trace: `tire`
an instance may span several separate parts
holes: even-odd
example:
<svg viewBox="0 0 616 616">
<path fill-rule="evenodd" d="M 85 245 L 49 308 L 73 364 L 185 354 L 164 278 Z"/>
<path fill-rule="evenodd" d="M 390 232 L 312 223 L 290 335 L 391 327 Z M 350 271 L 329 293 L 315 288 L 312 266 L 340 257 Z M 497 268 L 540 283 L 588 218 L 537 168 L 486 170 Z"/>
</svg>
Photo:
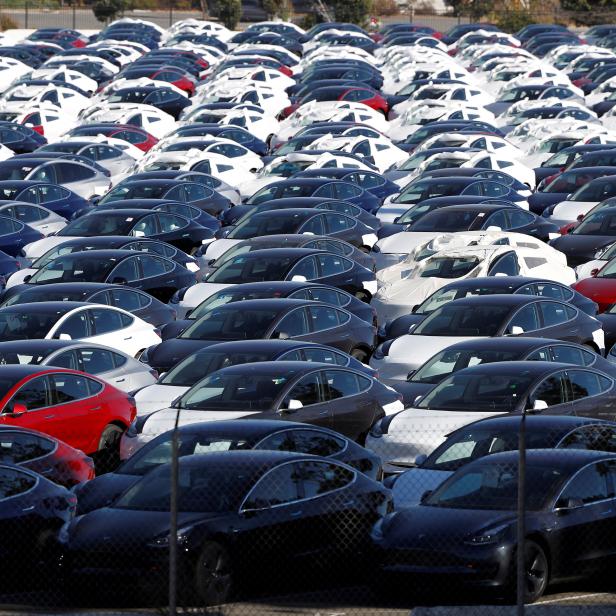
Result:
<svg viewBox="0 0 616 616">
<path fill-rule="evenodd" d="M 357 299 L 366 303 L 369 303 L 371 299 L 371 296 L 369 292 L 365 291 L 358 291 L 354 294 Z"/>
<path fill-rule="evenodd" d="M 108 472 L 115 469 L 119 465 L 120 461 L 119 447 L 121 437 L 124 431 L 121 427 L 114 424 L 108 424 L 102 432 L 99 443 L 99 447 L 95 456 L 96 474 Z"/>
<path fill-rule="evenodd" d="M 195 573 L 195 586 L 196 594 L 204 605 L 217 605 L 226 603 L 230 597 L 233 584 L 232 565 L 230 555 L 224 546 L 216 542 L 208 541 L 203 546 L 196 564 Z"/>
<path fill-rule="evenodd" d="M 350 351 L 350 356 L 363 363 L 367 362 L 369 356 L 367 352 L 360 348 L 355 348 Z"/>
<path fill-rule="evenodd" d="M 524 548 L 525 552 L 525 576 L 524 601 L 529 604 L 537 601 L 544 593 L 548 585 L 549 579 L 549 562 L 544 549 L 538 544 L 531 540 L 526 540 Z M 510 581 L 508 594 L 510 599 L 515 601 L 516 595 L 516 559 L 515 552 L 511 565 Z"/>
</svg>

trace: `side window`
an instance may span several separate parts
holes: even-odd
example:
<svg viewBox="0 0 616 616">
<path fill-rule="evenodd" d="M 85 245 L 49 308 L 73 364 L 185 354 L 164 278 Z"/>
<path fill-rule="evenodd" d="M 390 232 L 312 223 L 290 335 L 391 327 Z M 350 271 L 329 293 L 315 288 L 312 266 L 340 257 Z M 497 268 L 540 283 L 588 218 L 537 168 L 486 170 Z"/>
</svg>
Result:
<svg viewBox="0 0 616 616">
<path fill-rule="evenodd" d="M 609 452 L 616 452 L 616 432 L 613 428 L 603 425 L 593 425 L 582 427 L 568 434 L 559 445 L 559 448 L 595 450 Z M 616 467 L 610 465 L 612 474 L 616 471 Z"/>
<path fill-rule="evenodd" d="M 138 257 L 131 257 L 124 260 L 112 270 L 107 279 L 113 284 L 128 282 L 132 282 L 140 279 L 141 277 L 139 270 Z"/>
<path fill-rule="evenodd" d="M 346 447 L 346 443 L 343 439 L 328 433 L 315 430 L 303 429 L 296 430 L 292 429 L 276 433 L 266 438 L 257 445 L 255 449 L 284 451 L 288 451 L 327 457 L 343 451 Z"/>
<path fill-rule="evenodd" d="M 595 463 L 585 468 L 572 478 L 562 492 L 555 507 L 561 507 L 570 506 L 573 504 L 583 505 L 607 499 L 609 496 L 607 478 L 607 465 L 600 463 Z"/>
<path fill-rule="evenodd" d="M 571 370 L 567 372 L 571 386 L 573 398 L 575 400 L 600 394 L 611 386 L 611 381 L 608 379 L 592 372 L 581 370 Z"/>
<path fill-rule="evenodd" d="M 342 293 L 333 289 L 322 287 L 318 288 L 309 289 L 310 299 L 321 302 L 338 306 L 344 306 L 350 303 L 350 298 Z"/>
<path fill-rule="evenodd" d="M 340 398 L 353 396 L 360 393 L 360 383 L 358 377 L 355 373 L 343 370 L 335 370 L 331 371 L 323 371 L 326 395 L 329 400 L 334 400 Z"/>
<path fill-rule="evenodd" d="M 299 462 L 302 470 L 302 474 L 304 493 L 304 498 L 311 498 L 325 494 L 344 487 L 348 485 L 354 480 L 355 476 L 354 472 L 341 466 L 324 462 L 311 462 Z"/>
<path fill-rule="evenodd" d="M 302 351 L 306 361 L 330 364 L 330 365 L 347 366 L 348 364 L 348 358 L 343 355 L 332 350 L 319 348 L 307 348 Z"/>
<path fill-rule="evenodd" d="M 88 379 L 81 376 L 69 374 L 51 374 L 50 378 L 52 386 L 52 398 L 54 404 L 61 404 L 68 403 L 83 399 L 90 396 L 90 392 L 88 386 Z"/>
<path fill-rule="evenodd" d="M 327 230 L 328 233 L 334 233 L 341 232 L 348 229 L 352 228 L 356 224 L 354 220 L 345 216 L 332 213 L 325 215 Z"/>
<path fill-rule="evenodd" d="M 149 215 L 138 221 L 129 234 L 136 237 L 147 237 L 158 233 L 157 219 L 155 215 Z"/>
<path fill-rule="evenodd" d="M 160 227 L 162 233 L 168 233 L 187 227 L 189 223 L 185 218 L 176 215 L 165 213 L 161 213 L 157 215 L 159 219 Z"/>
<path fill-rule="evenodd" d="M 319 215 L 312 218 L 302 225 L 299 231 L 301 233 L 311 233 L 315 235 L 323 235 L 325 232 L 323 221 L 323 216 Z"/>
<path fill-rule="evenodd" d="M 526 360 L 531 361 L 553 361 L 550 352 L 549 347 L 545 347 L 535 351 L 527 356 Z M 560 361 L 559 359 L 554 361 Z"/>
<path fill-rule="evenodd" d="M 520 272 L 517 256 L 512 251 L 498 258 L 488 269 L 488 276 L 494 276 L 498 274 L 502 274 L 510 276 L 515 276 Z"/>
<path fill-rule="evenodd" d="M 56 449 L 56 445 L 53 441 L 31 434 L 27 434 L 16 432 L 3 432 L 0 436 L 0 460 L 4 463 L 10 463 L 17 464 L 44 456 L 52 452 Z"/>
<path fill-rule="evenodd" d="M 555 345 L 551 347 L 552 357 L 555 362 L 571 364 L 581 366 L 589 365 L 588 360 L 590 355 L 591 362 L 594 361 L 593 354 L 573 346 L 563 345 Z"/>
<path fill-rule="evenodd" d="M 71 316 L 59 327 L 54 336 L 55 338 L 59 338 L 61 334 L 68 334 L 71 339 L 77 339 L 85 337 L 89 335 L 89 324 L 87 311 L 80 311 L 80 312 Z"/>
<path fill-rule="evenodd" d="M 329 255 L 319 255 L 316 257 L 319 264 L 321 274 L 319 275 L 322 277 L 332 276 L 343 272 L 348 269 L 349 269 L 347 260 L 337 256 Z"/>
<path fill-rule="evenodd" d="M 18 495 L 26 492 L 33 488 L 36 484 L 36 479 L 32 476 L 24 472 L 18 470 L 4 467 L 0 469 L 0 499 L 4 499 Z"/>
<path fill-rule="evenodd" d="M 513 229 L 521 227 L 532 223 L 534 219 L 533 215 L 523 210 L 518 211 L 517 209 L 508 209 L 507 213 L 509 220 L 509 224 L 508 228 Z"/>
<path fill-rule="evenodd" d="M 291 279 L 295 276 L 304 276 L 308 280 L 312 280 L 318 277 L 318 272 L 316 262 L 314 257 L 307 257 L 300 260 L 292 269 L 288 276 L 289 279 Z"/>
<path fill-rule="evenodd" d="M 104 372 L 110 371 L 116 368 L 114 357 L 115 354 L 108 350 L 92 348 L 90 349 L 81 349 L 77 351 L 80 357 L 81 363 L 83 367 L 82 370 L 87 373 L 95 375 Z"/>
<path fill-rule="evenodd" d="M 165 262 L 161 259 L 147 255 L 143 255 L 138 258 L 142 266 L 143 278 L 158 276 L 165 274 L 166 272 Z"/>
<path fill-rule="evenodd" d="M 502 230 L 507 230 L 509 227 L 509 222 L 505 210 L 501 210 L 496 212 L 490 216 L 488 218 L 482 226 L 485 229 L 489 227 L 498 227 Z"/>
<path fill-rule="evenodd" d="M 151 303 L 151 299 L 146 295 L 133 291 L 121 289 L 116 289 L 109 291 L 110 299 L 111 297 L 110 305 L 121 308 L 130 312 L 131 311 L 137 310 Z"/>
<path fill-rule="evenodd" d="M 48 377 L 43 376 L 31 380 L 24 384 L 14 395 L 5 407 L 4 412 L 12 412 L 15 404 L 20 404 L 25 406 L 28 411 L 31 411 L 46 407 L 51 404 L 50 391 Z"/>
<path fill-rule="evenodd" d="M 533 331 L 539 329 L 540 327 L 536 306 L 535 304 L 530 304 L 520 309 L 512 318 L 507 329 L 508 333 L 513 333 L 513 327 L 520 327 L 523 333 Z"/>
<path fill-rule="evenodd" d="M 565 305 L 554 302 L 539 302 L 539 305 L 542 316 L 543 323 L 543 327 L 547 327 L 557 325 L 566 322 L 569 318 Z"/>
<path fill-rule="evenodd" d="M 324 306 L 316 306 L 308 308 L 313 332 L 317 332 L 336 327 L 339 325 L 338 311 L 333 308 L 329 308 Z"/>
<path fill-rule="evenodd" d="M 81 370 L 76 353 L 75 351 L 67 351 L 59 355 L 53 360 L 51 365 L 57 367 L 75 370 Z"/>
<path fill-rule="evenodd" d="M 280 361 L 303 361 L 303 359 L 301 351 L 297 350 L 295 351 L 291 351 L 284 354 L 277 359 Z"/>
<path fill-rule="evenodd" d="M 276 327 L 276 332 L 283 332 L 290 337 L 294 337 L 298 336 L 307 335 L 310 331 L 308 319 L 305 308 L 300 308 L 292 311 L 284 317 L 282 319 Z"/>
<path fill-rule="evenodd" d="M 288 463 L 275 468 L 264 475 L 257 483 L 251 491 L 242 505 L 242 509 L 263 509 L 278 505 L 283 505 L 300 499 L 301 495 L 300 491 L 301 479 L 299 465 L 296 463 Z"/>
<path fill-rule="evenodd" d="M 530 397 L 530 409 L 538 399 L 545 402 L 549 407 L 564 403 L 568 400 L 566 381 L 563 374 L 558 374 L 547 378 L 538 385 Z"/>
<path fill-rule="evenodd" d="M 118 330 L 124 327 L 121 317 L 121 313 L 110 309 L 100 308 L 93 308 L 89 310 L 91 314 L 93 321 L 94 330 L 93 335 L 100 335 Z"/>
<path fill-rule="evenodd" d="M 283 401 L 281 408 L 288 408 L 291 400 L 301 403 L 302 407 L 323 402 L 324 401 L 322 393 L 320 374 L 315 372 L 304 377 L 292 388 Z"/>
</svg>

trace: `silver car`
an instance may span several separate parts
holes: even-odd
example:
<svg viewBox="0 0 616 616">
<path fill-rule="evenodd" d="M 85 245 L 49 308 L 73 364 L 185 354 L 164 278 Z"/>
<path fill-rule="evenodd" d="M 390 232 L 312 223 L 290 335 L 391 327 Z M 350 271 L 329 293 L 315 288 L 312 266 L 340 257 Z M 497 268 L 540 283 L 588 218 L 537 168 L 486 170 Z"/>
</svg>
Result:
<svg viewBox="0 0 616 616">
<path fill-rule="evenodd" d="M 66 159 L 55 159 L 43 163 L 37 166 L 21 179 L 53 183 L 61 185 L 86 199 L 105 194 L 111 186 L 111 180 L 109 176 L 89 165 L 84 163 Z M 26 158 L 23 163 L 28 163 Z"/>
<path fill-rule="evenodd" d="M 17 201 L 0 201 L 0 214 L 8 216 L 28 225 L 46 236 L 55 233 L 65 227 L 68 221 L 65 218 L 50 210 L 44 207 L 30 203 Z"/>
<path fill-rule="evenodd" d="M 131 392 L 156 383 L 158 376 L 157 372 L 145 364 L 120 351 L 104 346 L 86 342 L 54 339 L 32 339 L 0 342 L 0 365 L 18 364 L 46 365 L 83 371 L 101 378 L 122 391 Z"/>
</svg>

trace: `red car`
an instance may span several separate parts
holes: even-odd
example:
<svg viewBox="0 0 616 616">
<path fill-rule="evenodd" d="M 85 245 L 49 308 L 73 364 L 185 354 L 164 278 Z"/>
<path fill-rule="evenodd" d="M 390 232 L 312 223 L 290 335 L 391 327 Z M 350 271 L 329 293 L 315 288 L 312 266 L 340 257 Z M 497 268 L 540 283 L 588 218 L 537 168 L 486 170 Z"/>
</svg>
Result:
<svg viewBox="0 0 616 616">
<path fill-rule="evenodd" d="M 82 452 L 54 438 L 37 431 L 7 426 L 0 426 L 0 454 L 2 463 L 9 463 L 19 465 L 42 475 L 54 482 L 69 488 L 94 478 L 95 474 L 93 460 Z"/>
<path fill-rule="evenodd" d="M 108 137 L 112 137 L 125 140 L 141 150 L 146 152 L 158 142 L 158 139 L 150 134 L 142 128 L 127 124 L 97 123 L 95 124 L 86 124 L 72 129 L 69 133 L 70 136 L 96 136 L 100 134 Z"/>
<path fill-rule="evenodd" d="M 616 259 L 612 259 L 598 271 L 593 270 L 593 276 L 578 281 L 570 286 L 583 295 L 594 301 L 598 304 L 600 314 L 608 309 L 611 305 L 616 304 Z"/>
<path fill-rule="evenodd" d="M 186 92 L 189 96 L 193 96 L 195 92 L 195 82 L 190 79 L 181 71 L 168 67 L 164 67 L 148 76 L 149 78 L 154 80 L 166 82 L 171 84 Z"/>
<path fill-rule="evenodd" d="M 40 431 L 88 454 L 94 454 L 103 465 L 109 465 L 117 459 L 120 437 L 136 416 L 136 406 L 133 398 L 94 376 L 73 370 L 26 365 L 2 365 L 0 369 L 0 425 L 21 427 Z"/>
</svg>

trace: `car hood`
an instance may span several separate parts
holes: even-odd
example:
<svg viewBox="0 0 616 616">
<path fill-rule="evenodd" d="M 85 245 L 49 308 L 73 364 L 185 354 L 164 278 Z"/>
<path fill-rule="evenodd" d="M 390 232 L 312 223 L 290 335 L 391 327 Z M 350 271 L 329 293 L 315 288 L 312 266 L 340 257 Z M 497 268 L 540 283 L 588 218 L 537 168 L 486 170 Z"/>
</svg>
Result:
<svg viewBox="0 0 616 616">
<path fill-rule="evenodd" d="M 592 258 L 599 249 L 614 242 L 616 238 L 614 236 L 582 235 L 568 234 L 555 239 L 550 242 L 551 247 L 563 252 L 569 256 L 588 255 L 588 259 Z"/>
<path fill-rule="evenodd" d="M 128 475 L 116 473 L 109 473 L 100 476 L 77 487 L 75 491 L 78 501 L 77 514 L 80 515 L 111 505 L 114 500 L 127 489 L 136 483 L 142 477 L 133 475 Z"/>
<path fill-rule="evenodd" d="M 180 386 L 164 385 L 155 383 L 142 389 L 135 393 L 134 398 L 136 402 L 137 410 L 137 415 L 145 415 L 161 409 L 168 408 L 173 401 L 187 391 L 190 388 L 186 386 Z"/>
<path fill-rule="evenodd" d="M 24 248 L 24 252 L 26 257 L 33 260 L 38 258 L 54 247 L 67 241 L 79 238 L 72 236 L 59 236 L 49 236 L 28 244 Z"/>
<path fill-rule="evenodd" d="M 166 340 L 157 345 L 152 351 L 148 351 L 148 364 L 162 368 L 162 371 L 166 371 L 180 361 L 193 352 L 214 344 L 221 342 L 220 340 L 199 340 L 175 338 Z"/>
<path fill-rule="evenodd" d="M 575 285 L 576 290 L 592 300 L 603 300 L 604 303 L 607 295 L 608 296 L 616 294 L 616 279 L 590 277 L 579 281 Z"/>
<path fill-rule="evenodd" d="M 242 418 L 261 413 L 261 411 L 239 410 L 224 410 L 220 411 L 214 410 L 210 411 L 204 410 L 188 410 L 184 409 L 179 411 L 179 418 L 178 425 L 181 426 L 210 421 L 228 420 Z M 167 431 L 174 427 L 178 410 L 174 408 L 169 408 L 153 413 L 144 423 L 142 431 L 143 435 L 157 435 Z"/>
<path fill-rule="evenodd" d="M 422 496 L 426 491 L 435 489 L 446 479 L 453 474 L 452 472 L 418 468 L 412 468 L 398 476 L 392 488 L 392 493 L 394 500 L 394 506 L 396 510 L 413 506 L 419 504 Z"/>
<path fill-rule="evenodd" d="M 514 521 L 514 516 L 512 512 L 493 510 L 479 510 L 432 507 L 419 505 L 396 513 L 390 518 L 385 534 L 385 542 L 392 547 L 434 549 L 435 543 L 444 545 L 453 540 L 462 540 L 466 537 L 477 534 L 487 528 Z M 452 549 L 456 544 L 449 544 Z"/>
<path fill-rule="evenodd" d="M 233 246 L 243 241 L 244 240 L 223 238 L 221 239 L 217 239 L 208 245 L 205 255 L 206 262 L 213 259 L 218 259 L 221 255 Z"/>
<path fill-rule="evenodd" d="M 573 201 L 565 200 L 557 204 L 554 208 L 549 220 L 567 221 L 574 222 L 580 214 L 585 214 L 596 205 L 598 202 Z"/>
</svg>

